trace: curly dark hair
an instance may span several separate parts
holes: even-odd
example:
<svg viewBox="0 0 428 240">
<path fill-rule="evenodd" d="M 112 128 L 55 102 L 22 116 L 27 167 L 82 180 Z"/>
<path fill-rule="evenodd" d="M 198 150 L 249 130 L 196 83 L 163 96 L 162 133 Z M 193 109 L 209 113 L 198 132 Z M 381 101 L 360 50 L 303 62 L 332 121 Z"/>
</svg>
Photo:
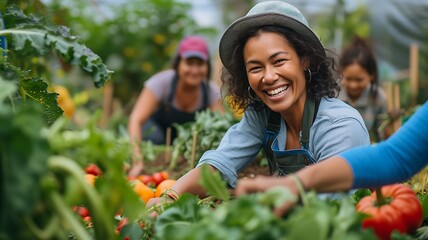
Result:
<svg viewBox="0 0 428 240">
<path fill-rule="evenodd" d="M 340 76 L 335 57 L 321 54 L 300 35 L 288 28 L 276 26 L 264 26 L 250 31 L 241 40 L 240 44 L 235 47 L 232 55 L 235 60 L 230 66 L 223 66 L 221 76 L 223 92 L 225 96 L 229 96 L 230 103 L 237 108 L 245 110 L 250 105 L 259 106 L 264 106 L 263 102 L 257 102 L 252 99 L 248 90 L 249 84 L 244 63 L 243 50 L 245 44 L 249 38 L 257 35 L 263 32 L 269 32 L 278 33 L 282 35 L 287 39 L 289 43 L 296 51 L 302 62 L 308 62 L 312 75 L 311 80 L 307 87 L 308 96 L 315 101 L 317 101 L 324 97 L 337 97 L 340 90 L 339 82 Z M 335 54 L 327 49 L 326 52 Z"/>
</svg>

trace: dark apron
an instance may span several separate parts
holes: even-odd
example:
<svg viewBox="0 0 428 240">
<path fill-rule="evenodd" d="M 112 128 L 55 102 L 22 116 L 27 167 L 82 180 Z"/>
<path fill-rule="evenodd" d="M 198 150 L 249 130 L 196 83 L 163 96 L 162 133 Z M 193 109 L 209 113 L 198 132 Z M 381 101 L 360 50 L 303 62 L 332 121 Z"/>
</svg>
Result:
<svg viewBox="0 0 428 240">
<path fill-rule="evenodd" d="M 268 160 L 269 170 L 271 175 L 282 176 L 288 175 L 316 162 L 316 161 L 313 155 L 309 150 L 309 139 L 310 129 L 317 113 L 319 102 L 316 103 L 308 97 L 305 103 L 302 122 L 302 129 L 300 133 L 300 141 L 302 148 L 280 151 L 276 138 L 280 128 L 280 124 L 282 119 L 279 113 L 271 112 L 266 127 L 264 150 Z"/>
<path fill-rule="evenodd" d="M 175 74 L 173 80 L 171 84 L 171 90 L 168 97 L 167 101 L 165 103 L 161 102 L 158 110 L 153 114 L 152 118 L 155 122 L 161 129 L 165 133 L 168 127 L 171 127 L 171 142 L 177 135 L 176 129 L 173 127 L 173 123 L 182 124 L 188 122 L 195 121 L 195 112 L 204 110 L 209 107 L 208 92 L 208 84 L 204 82 L 201 85 L 202 88 L 203 102 L 202 106 L 194 112 L 185 112 L 175 108 L 172 104 L 176 90 L 178 79 L 177 73 Z"/>
</svg>

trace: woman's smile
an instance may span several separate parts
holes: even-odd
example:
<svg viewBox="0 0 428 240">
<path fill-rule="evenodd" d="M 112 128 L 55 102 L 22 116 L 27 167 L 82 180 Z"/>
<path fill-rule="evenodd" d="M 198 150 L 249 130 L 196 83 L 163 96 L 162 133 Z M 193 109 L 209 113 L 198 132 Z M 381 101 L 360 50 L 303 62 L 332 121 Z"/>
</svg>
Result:
<svg viewBox="0 0 428 240">
<path fill-rule="evenodd" d="M 265 91 L 269 96 L 274 97 L 286 94 L 286 90 L 288 89 L 289 85 L 284 85 L 286 86 L 282 86 L 272 90 L 269 90 Z"/>
</svg>

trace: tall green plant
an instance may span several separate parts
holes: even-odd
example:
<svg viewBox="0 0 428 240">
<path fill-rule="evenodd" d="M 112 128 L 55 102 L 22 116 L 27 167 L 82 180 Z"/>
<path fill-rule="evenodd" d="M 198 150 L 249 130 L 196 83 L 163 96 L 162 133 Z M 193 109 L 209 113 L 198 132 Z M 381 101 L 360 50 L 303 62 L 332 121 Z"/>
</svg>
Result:
<svg viewBox="0 0 428 240">
<path fill-rule="evenodd" d="M 47 91 L 48 84 L 40 77 L 34 77 L 30 72 L 15 65 L 14 59 L 19 58 L 20 63 L 27 61 L 31 63 L 31 58 L 35 56 L 46 56 L 53 52 L 64 61 L 77 66 L 92 76 L 95 87 L 101 87 L 109 79 L 112 73 L 101 60 L 101 58 L 84 45 L 79 42 L 77 36 L 72 36 L 67 28 L 63 26 L 56 26 L 50 23 L 45 19 L 25 15 L 20 9 L 13 5 L 8 7 L 4 19 L 6 28 L 0 30 L 0 36 L 8 36 L 7 50 L 2 49 L 2 55 L 0 61 L 0 74 L 5 80 L 18 81 L 18 93 L 13 95 L 21 98 L 10 98 L 13 105 L 15 101 L 27 100 L 36 102 L 43 107 L 42 112 L 45 121 L 50 124 L 62 114 L 62 110 L 58 106 L 56 102 L 57 93 L 51 93 Z"/>
<path fill-rule="evenodd" d="M 48 84 L 40 77 L 35 77 L 27 70 L 15 65 L 14 57 L 21 56 L 20 62 L 31 62 L 32 56 L 48 56 L 52 52 L 65 61 L 78 66 L 92 76 L 96 87 L 100 87 L 109 79 L 112 72 L 103 64 L 100 58 L 84 45 L 77 41 L 77 37 L 71 36 L 65 27 L 58 27 L 40 18 L 25 15 L 22 10 L 14 6 L 9 6 L 4 16 L 7 28 L 0 30 L 0 36 L 8 36 L 7 51 L 4 43 L 0 57 L 0 191 L 3 200 L 0 203 L 0 239 L 25 239 L 32 238 L 41 239 L 64 238 L 68 236 L 74 236 L 80 239 L 87 239 L 93 236 L 100 239 L 114 239 L 114 216 L 125 203 L 134 206 L 132 211 L 124 210 L 131 218 L 136 218 L 135 207 L 140 203 L 130 188 L 125 188 L 126 182 L 123 169 L 123 163 L 129 152 L 129 145 L 117 143 L 117 138 L 109 136 L 107 131 L 101 132 L 89 127 L 84 133 L 78 132 L 71 134 L 70 130 L 63 134 L 64 118 L 59 118 L 62 112 L 58 107 L 56 101 L 56 93 L 48 93 L 47 88 Z M 100 161 L 99 165 L 108 173 L 99 191 L 91 188 L 85 181 L 83 167 L 89 160 Z M 94 217 L 94 232 L 88 232 L 71 209 L 71 205 L 80 203 L 84 201 L 89 207 Z M 128 196 L 126 201 L 111 195 Z M 54 122 L 49 129 L 45 129 L 45 124 Z M 81 191 L 85 197 L 75 200 Z M 72 159 L 82 159 L 76 162 Z M 77 153 L 81 154 L 78 158 Z"/>
</svg>

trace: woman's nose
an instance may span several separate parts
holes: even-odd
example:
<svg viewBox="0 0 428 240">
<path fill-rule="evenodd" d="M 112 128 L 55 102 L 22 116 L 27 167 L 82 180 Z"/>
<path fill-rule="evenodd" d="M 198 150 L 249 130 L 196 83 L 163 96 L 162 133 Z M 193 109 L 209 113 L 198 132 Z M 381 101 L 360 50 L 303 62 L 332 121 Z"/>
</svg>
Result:
<svg viewBox="0 0 428 240">
<path fill-rule="evenodd" d="M 273 67 L 266 67 L 265 73 L 262 79 L 262 82 L 268 84 L 270 84 L 278 80 L 278 75 Z"/>
</svg>

